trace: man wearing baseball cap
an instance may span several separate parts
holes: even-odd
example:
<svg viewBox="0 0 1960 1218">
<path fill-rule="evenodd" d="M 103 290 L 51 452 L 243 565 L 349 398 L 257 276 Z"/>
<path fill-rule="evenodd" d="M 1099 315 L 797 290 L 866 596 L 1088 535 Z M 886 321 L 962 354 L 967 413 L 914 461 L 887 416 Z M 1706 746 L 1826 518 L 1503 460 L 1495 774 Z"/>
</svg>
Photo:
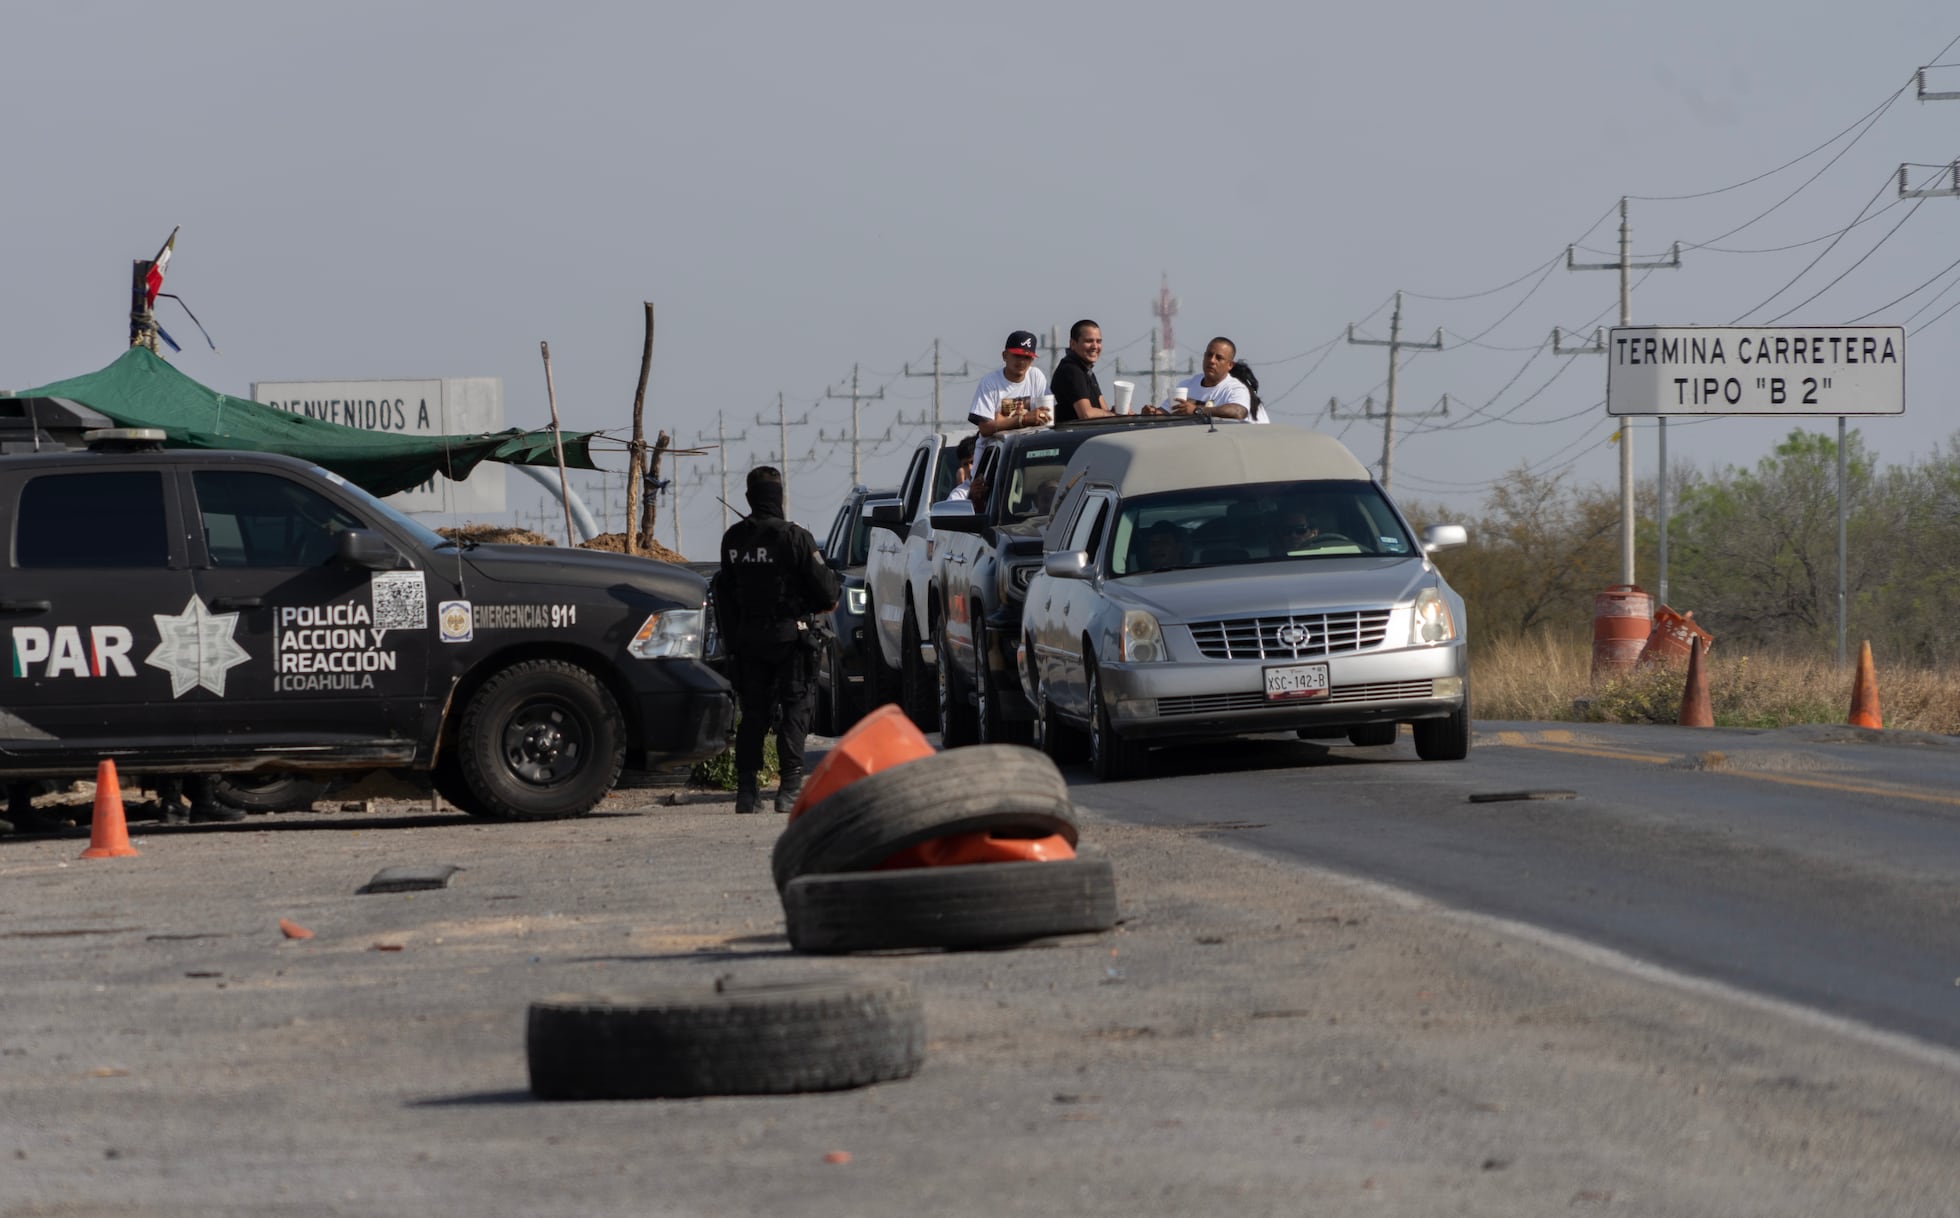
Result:
<svg viewBox="0 0 1960 1218">
<path fill-rule="evenodd" d="M 1050 421 L 1050 414 L 1040 408 L 1048 389 L 1046 374 L 1035 364 L 1037 345 L 1036 335 L 1025 330 L 1016 330 L 1009 335 L 1002 353 L 1003 367 L 986 374 L 976 388 L 968 418 L 976 427 L 980 440 L 973 459 L 976 467 L 991 437 L 1009 430 L 1047 425 Z"/>
</svg>

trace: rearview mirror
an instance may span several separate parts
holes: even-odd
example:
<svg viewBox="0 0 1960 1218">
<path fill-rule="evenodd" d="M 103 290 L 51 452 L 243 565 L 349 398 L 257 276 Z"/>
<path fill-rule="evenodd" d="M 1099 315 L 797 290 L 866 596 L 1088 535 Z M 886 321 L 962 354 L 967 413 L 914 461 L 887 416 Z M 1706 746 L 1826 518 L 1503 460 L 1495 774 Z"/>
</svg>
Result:
<svg viewBox="0 0 1960 1218">
<path fill-rule="evenodd" d="M 903 518 L 903 508 L 901 502 L 886 500 L 868 504 L 862 510 L 862 516 L 873 530 L 881 528 L 903 535 L 906 530 Z"/>
</svg>

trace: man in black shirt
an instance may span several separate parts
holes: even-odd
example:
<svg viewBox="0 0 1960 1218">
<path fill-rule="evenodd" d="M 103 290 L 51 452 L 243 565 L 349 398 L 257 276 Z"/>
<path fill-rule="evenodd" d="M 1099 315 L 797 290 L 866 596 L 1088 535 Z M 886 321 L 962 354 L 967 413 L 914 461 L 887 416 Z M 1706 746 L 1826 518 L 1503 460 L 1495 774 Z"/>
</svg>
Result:
<svg viewBox="0 0 1960 1218">
<path fill-rule="evenodd" d="M 1102 337 L 1099 324 L 1086 319 L 1077 322 L 1071 327 L 1068 351 L 1058 363 L 1050 380 L 1050 388 L 1056 400 L 1055 421 L 1110 417 L 1116 414 L 1108 406 L 1092 369 L 1102 350 Z"/>
<path fill-rule="evenodd" d="M 775 468 L 761 465 L 747 475 L 747 496 L 753 513 L 727 530 L 721 542 L 721 568 L 713 581 L 717 623 L 733 659 L 741 713 L 735 749 L 738 814 L 759 811 L 758 773 L 763 762 L 763 739 L 778 708 L 777 738 L 781 780 L 775 802 L 776 812 L 790 812 L 803 783 L 803 748 L 814 712 L 816 643 L 807 619 L 835 608 L 840 588 L 839 576 L 824 561 L 810 532 L 784 518 L 782 477 Z"/>
</svg>

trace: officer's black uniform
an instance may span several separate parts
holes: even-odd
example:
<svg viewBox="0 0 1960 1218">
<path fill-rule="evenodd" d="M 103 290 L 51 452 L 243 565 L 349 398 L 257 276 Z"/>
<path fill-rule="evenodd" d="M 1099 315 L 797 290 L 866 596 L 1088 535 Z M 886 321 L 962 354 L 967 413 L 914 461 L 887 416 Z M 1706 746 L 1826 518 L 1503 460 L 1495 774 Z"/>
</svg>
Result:
<svg viewBox="0 0 1960 1218">
<path fill-rule="evenodd" d="M 757 774 L 763 763 L 763 739 L 778 704 L 781 709 L 777 738 L 782 778 L 776 810 L 787 812 L 803 780 L 803 745 L 814 713 L 816 645 L 807 618 L 826 613 L 838 602 L 840 578 L 824 561 L 810 532 L 784 518 L 781 480 L 750 476 L 747 495 L 753 514 L 724 533 L 714 595 L 718 624 L 734 662 L 734 678 L 741 711 L 735 753 L 738 784 L 737 811 L 755 811 Z"/>
</svg>

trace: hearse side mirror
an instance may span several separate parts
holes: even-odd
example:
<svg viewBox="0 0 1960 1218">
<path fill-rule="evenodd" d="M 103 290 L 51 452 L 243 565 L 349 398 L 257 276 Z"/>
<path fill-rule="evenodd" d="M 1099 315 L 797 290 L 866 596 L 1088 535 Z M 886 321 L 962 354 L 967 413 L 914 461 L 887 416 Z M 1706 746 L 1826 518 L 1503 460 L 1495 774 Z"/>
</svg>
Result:
<svg viewBox="0 0 1960 1218">
<path fill-rule="evenodd" d="M 1454 524 L 1431 525 L 1423 531 L 1422 547 L 1426 554 L 1467 544 L 1468 538 L 1465 526 Z"/>
<path fill-rule="evenodd" d="M 334 553 L 336 561 L 345 565 L 379 571 L 396 569 L 402 565 L 402 555 L 383 535 L 367 529 L 349 529 L 337 533 L 334 538 Z"/>
<path fill-rule="evenodd" d="M 1060 551 L 1048 554 L 1043 560 L 1043 569 L 1045 573 L 1057 578 L 1070 579 L 1088 579 L 1090 563 L 1089 555 L 1083 551 Z"/>
</svg>

